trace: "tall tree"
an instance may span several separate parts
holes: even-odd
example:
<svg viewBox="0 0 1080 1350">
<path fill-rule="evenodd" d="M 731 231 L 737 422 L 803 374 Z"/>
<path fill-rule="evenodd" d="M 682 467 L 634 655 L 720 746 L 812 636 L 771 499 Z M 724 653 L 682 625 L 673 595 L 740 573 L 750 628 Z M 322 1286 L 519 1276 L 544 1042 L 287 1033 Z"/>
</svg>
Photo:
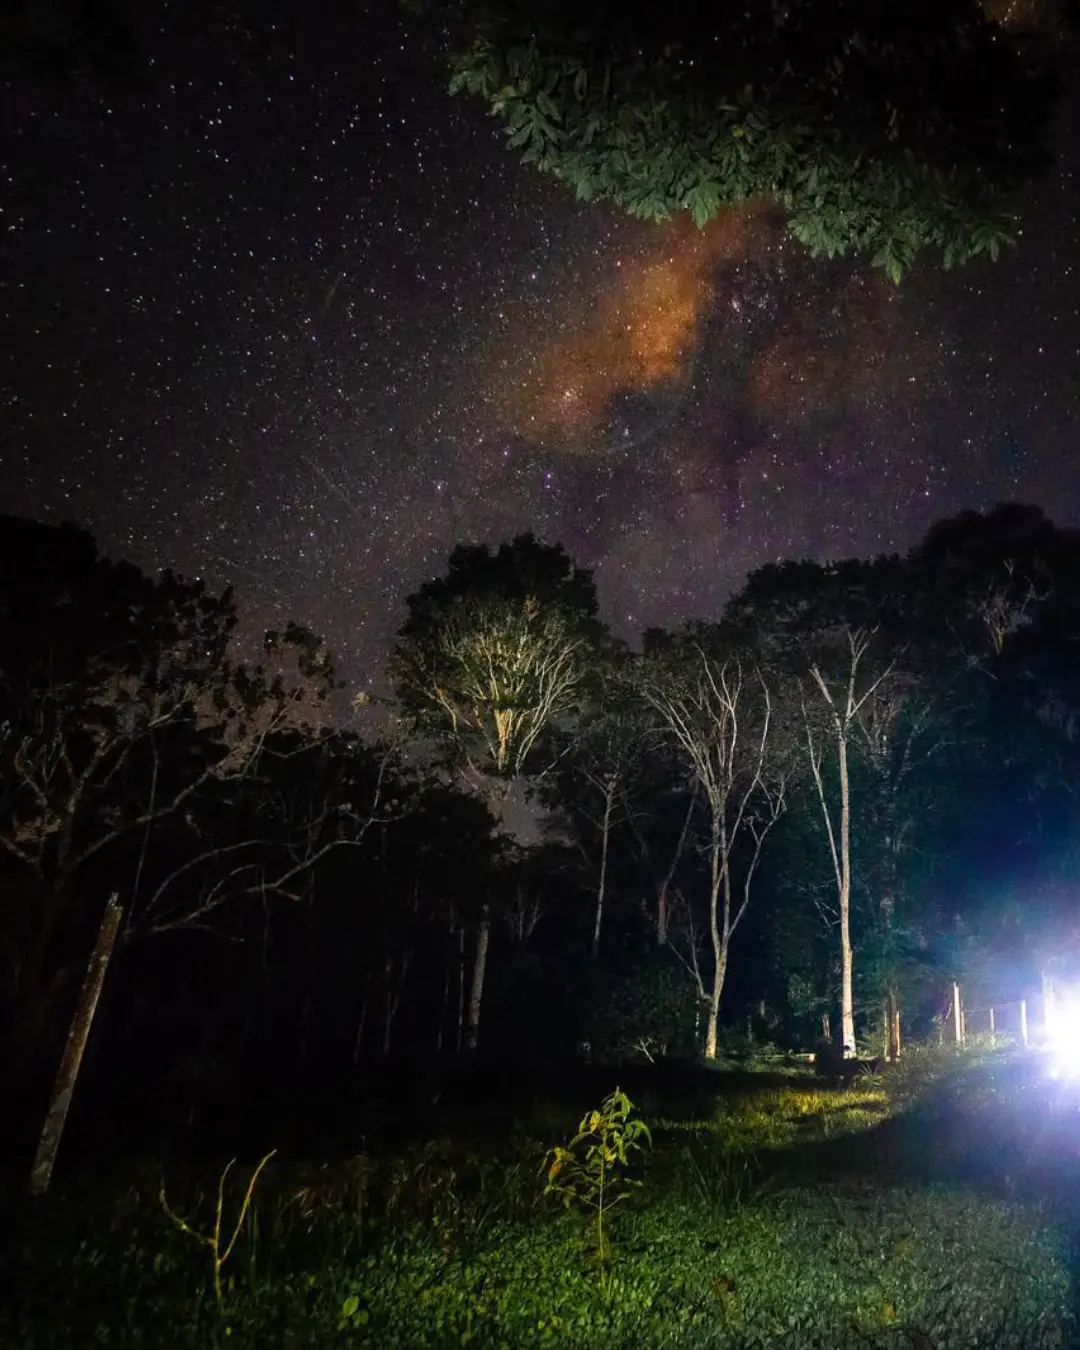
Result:
<svg viewBox="0 0 1080 1350">
<path fill-rule="evenodd" d="M 995 258 L 1011 230 L 1000 209 L 1004 195 L 1043 161 L 1038 147 L 1053 83 L 974 0 L 927 1 L 896 7 L 843 0 L 789 0 L 784 4 L 708 5 L 684 0 L 662 7 L 631 7 L 604 0 L 461 0 L 437 8 L 452 24 L 451 89 L 478 96 L 505 123 L 509 146 L 538 168 L 566 181 L 581 198 L 611 199 L 647 220 L 687 210 L 700 226 L 724 208 L 764 197 L 788 213 L 790 231 L 817 256 L 857 251 L 897 280 L 923 248 L 935 251 L 947 267 L 985 253 Z M 435 8 L 426 0 L 404 0 L 410 8 Z"/>
<path fill-rule="evenodd" d="M 772 694 L 751 653 L 740 649 L 730 632 L 719 627 L 693 624 L 675 636 L 653 632 L 647 635 L 641 685 L 643 697 L 655 711 L 680 754 L 707 807 L 708 923 L 712 961 L 711 980 L 706 984 L 692 946 L 692 965 L 707 1012 L 705 1054 L 712 1059 L 717 1054 L 719 1010 L 729 961 L 731 940 L 745 917 L 764 841 L 785 808 L 786 768 L 773 743 Z"/>
<path fill-rule="evenodd" d="M 852 940 L 853 862 L 852 849 L 854 758 L 885 746 L 909 685 L 898 655 L 897 602 L 903 591 L 903 570 L 894 558 L 867 563 L 855 560 L 836 564 L 793 563 L 767 567 L 751 575 L 744 590 L 729 604 L 728 613 L 771 671 L 786 677 L 785 686 L 811 792 L 818 808 L 835 885 L 841 973 L 841 1027 L 843 1054 L 855 1055 L 854 952 Z"/>
<path fill-rule="evenodd" d="M 531 535 L 521 535 L 492 553 L 486 546 L 458 548 L 452 555 L 446 575 L 428 583 L 407 599 L 409 612 L 390 662 L 401 711 L 417 733 L 433 738 L 445 753 L 448 766 L 484 796 L 497 823 L 503 823 L 510 788 L 522 775 L 543 773 L 550 765 L 544 739 L 582 703 L 590 668 L 588 648 L 602 637 L 591 575 L 576 567 L 561 547 L 541 544 Z M 477 1046 L 491 923 L 489 903 L 483 903 L 477 929 L 467 1026 L 468 1049 Z"/>
<path fill-rule="evenodd" d="M 954 813 L 955 853 L 962 860 L 950 882 L 953 922 L 965 922 L 985 951 L 995 946 L 1016 958 L 1036 932 L 1062 931 L 1058 896 L 1067 893 L 1054 873 L 1075 851 L 1080 834 L 1080 793 L 1080 681 L 1076 654 L 1080 646 L 1080 531 L 1059 528 L 1036 507 L 1010 502 L 983 513 L 971 511 L 936 524 L 910 556 L 911 595 L 919 604 L 918 626 L 931 653 L 935 685 L 947 695 L 968 785 L 960 800 L 970 809 Z M 1048 899 L 1044 917 L 1032 912 L 1027 900 L 1039 889 Z M 1025 897 L 1022 911 L 998 901 L 1006 891 Z"/>
</svg>

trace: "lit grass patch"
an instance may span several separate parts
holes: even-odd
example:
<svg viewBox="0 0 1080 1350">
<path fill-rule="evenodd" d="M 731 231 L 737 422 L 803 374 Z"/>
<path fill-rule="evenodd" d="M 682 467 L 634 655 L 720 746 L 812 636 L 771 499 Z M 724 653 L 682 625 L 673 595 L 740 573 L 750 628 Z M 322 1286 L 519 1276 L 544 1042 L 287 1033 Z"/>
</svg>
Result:
<svg viewBox="0 0 1080 1350">
<path fill-rule="evenodd" d="M 873 1128 L 896 1109 L 882 1082 L 868 1079 L 847 1087 L 827 1088 L 802 1084 L 758 1091 L 718 1101 L 713 1116 L 687 1121 L 660 1117 L 655 1126 L 661 1131 L 707 1133 L 721 1148 L 740 1153 L 783 1148 Z"/>
</svg>

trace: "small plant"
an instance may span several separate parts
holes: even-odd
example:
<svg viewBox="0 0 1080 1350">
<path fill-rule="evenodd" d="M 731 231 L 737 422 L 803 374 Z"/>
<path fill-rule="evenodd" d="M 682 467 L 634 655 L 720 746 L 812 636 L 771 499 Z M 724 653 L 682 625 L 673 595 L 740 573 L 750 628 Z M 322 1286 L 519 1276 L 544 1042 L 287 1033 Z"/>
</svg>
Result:
<svg viewBox="0 0 1080 1350">
<path fill-rule="evenodd" d="M 222 1246 L 222 1230 L 226 1180 L 235 1162 L 234 1158 L 225 1166 L 219 1178 L 214 1223 L 209 1234 L 199 1233 L 185 1220 L 174 1212 L 167 1199 L 163 1181 L 159 1194 L 159 1199 L 166 1214 L 178 1229 L 209 1249 L 212 1262 L 212 1283 L 218 1311 L 224 1313 L 224 1300 L 221 1277 L 221 1272 L 233 1251 L 249 1208 L 259 1175 L 275 1153 L 276 1148 L 263 1157 L 254 1170 L 249 1181 L 229 1241 Z"/>
<path fill-rule="evenodd" d="M 642 1183 L 627 1174 L 635 1156 L 652 1147 L 652 1137 L 648 1126 L 642 1120 L 630 1118 L 635 1108 L 627 1095 L 618 1088 L 582 1119 L 577 1133 L 566 1147 L 556 1146 L 544 1159 L 547 1176 L 544 1195 L 558 1195 L 566 1208 L 576 1208 L 590 1215 L 596 1253 L 605 1285 L 610 1287 L 612 1250 L 609 1233 L 610 1213 Z"/>
</svg>

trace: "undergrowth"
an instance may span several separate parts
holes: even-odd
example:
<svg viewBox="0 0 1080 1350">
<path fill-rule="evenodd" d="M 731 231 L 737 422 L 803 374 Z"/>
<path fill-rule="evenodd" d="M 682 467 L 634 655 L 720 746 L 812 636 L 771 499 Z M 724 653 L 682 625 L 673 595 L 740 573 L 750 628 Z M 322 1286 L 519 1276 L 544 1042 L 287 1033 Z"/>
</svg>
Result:
<svg viewBox="0 0 1080 1350">
<path fill-rule="evenodd" d="M 910 1108 L 943 1073 L 927 1061 L 900 1083 L 889 1074 L 828 1086 L 806 1076 L 717 1099 L 704 1119 L 655 1122 L 653 1164 L 620 1205 L 618 1241 L 597 1279 L 595 1216 L 589 1205 L 563 1212 L 544 1202 L 541 1161 L 553 1142 L 526 1128 L 497 1151 L 459 1139 L 306 1167 L 275 1157 L 251 1195 L 216 1289 L 205 1251 L 177 1228 L 157 1202 L 162 1168 L 152 1165 L 111 1190 L 82 1178 L 43 1205 L 8 1199 L 0 1216 L 0 1345 L 16 1350 L 64 1347 L 290 1350 L 419 1350 L 544 1348 L 704 1350 L 894 1348 L 1047 1350 L 1065 1345 L 1072 1328 L 1069 1243 L 1050 1208 L 940 1185 L 916 1186 L 888 1176 L 812 1176 L 799 1170 L 808 1147 L 865 1134 L 864 1112 L 880 1121 Z M 166 1180 L 171 1206 L 195 1233 L 212 1233 L 223 1206 L 239 1214 L 250 1168 L 228 1193 L 217 1190 L 220 1172 L 174 1171 Z M 771 1165 L 770 1149 L 792 1165 Z"/>
</svg>

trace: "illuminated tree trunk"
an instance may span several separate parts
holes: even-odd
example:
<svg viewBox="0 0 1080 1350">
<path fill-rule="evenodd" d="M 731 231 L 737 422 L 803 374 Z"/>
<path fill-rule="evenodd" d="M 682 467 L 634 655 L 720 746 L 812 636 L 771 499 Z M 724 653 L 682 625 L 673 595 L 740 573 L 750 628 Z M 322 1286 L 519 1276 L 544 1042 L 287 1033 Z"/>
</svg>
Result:
<svg viewBox="0 0 1080 1350">
<path fill-rule="evenodd" d="M 723 816 L 714 816 L 710 853 L 711 857 L 710 934 L 712 943 L 714 962 L 713 984 L 710 994 L 706 1038 L 706 1058 L 716 1059 L 718 1044 L 718 1015 L 726 972 L 730 927 L 730 857 Z M 718 913 L 721 883 L 724 888 L 724 914 L 722 925 Z"/>
<path fill-rule="evenodd" d="M 63 1132 L 70 1104 L 106 973 L 115 945 L 122 913 L 117 896 L 114 892 L 106 905 L 95 946 L 90 958 L 69 1031 L 31 1172 L 30 1193 L 39 1196 L 48 1190 L 58 1148 Z"/>
<path fill-rule="evenodd" d="M 890 990 L 888 1002 L 889 1017 L 888 1030 L 888 1057 L 890 1061 L 895 1062 L 900 1058 L 902 1046 L 901 1039 L 901 1031 L 900 1010 L 897 992 L 895 988 Z"/>
<path fill-rule="evenodd" d="M 841 808 L 840 827 L 840 878 L 839 897 L 842 989 L 841 987 L 841 1015 L 842 1049 L 845 1058 L 854 1057 L 856 1050 L 853 999 L 853 956 L 850 928 L 851 894 L 850 813 L 850 790 L 847 737 L 840 735 L 838 748 Z"/>
<path fill-rule="evenodd" d="M 715 1059 L 718 1052 L 718 1017 L 723 987 L 726 976 L 727 956 L 725 952 L 715 970 L 712 990 L 710 994 L 705 1053 L 707 1058 Z"/>
<path fill-rule="evenodd" d="M 476 951 L 474 961 L 466 1027 L 466 1048 L 469 1053 L 475 1053 L 478 1048 L 480 1021 L 490 934 L 490 908 L 485 904 L 477 933 Z"/>
<path fill-rule="evenodd" d="M 841 717 L 819 672 L 814 668 L 812 673 L 828 705 L 832 716 L 839 775 L 839 823 L 834 827 L 833 814 L 826 792 L 822 771 L 823 752 L 815 748 L 813 734 L 808 725 L 809 761 L 828 841 L 837 889 L 841 959 L 841 1054 L 846 1058 L 855 1056 L 855 1038 L 853 996 L 853 952 L 850 933 L 851 885 L 850 818 L 850 790 L 847 729 L 851 719 L 852 694 L 849 685 L 848 714 Z"/>
</svg>

